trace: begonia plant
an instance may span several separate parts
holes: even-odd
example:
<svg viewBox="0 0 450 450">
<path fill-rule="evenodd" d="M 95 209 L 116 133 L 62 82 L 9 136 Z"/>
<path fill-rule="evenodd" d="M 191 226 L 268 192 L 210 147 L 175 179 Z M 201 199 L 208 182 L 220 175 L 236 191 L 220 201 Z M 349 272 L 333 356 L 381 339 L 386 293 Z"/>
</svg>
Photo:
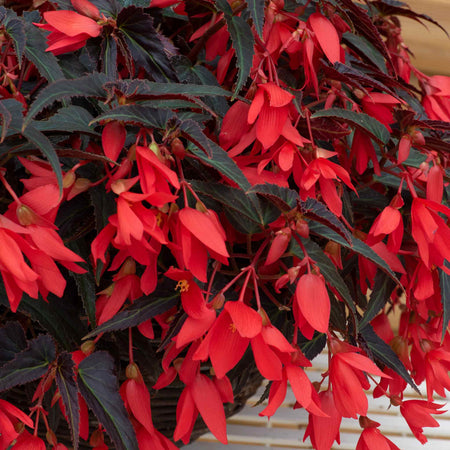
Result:
<svg viewBox="0 0 450 450">
<path fill-rule="evenodd" d="M 424 428 L 440 426 L 432 415 L 443 413 L 443 402 L 435 398 L 450 390 L 450 229 L 449 225 L 450 77 L 420 73 L 401 35 L 399 16 L 437 27 L 435 20 L 393 0 L 77 0 L 5 0 L 0 8 L 0 189 L 0 304 L 0 449 L 173 449 L 194 439 L 206 426 L 221 443 L 227 444 L 226 417 L 240 408 L 264 378 L 269 382 L 254 414 L 272 417 L 284 400 L 289 382 L 299 407 L 310 413 L 305 436 L 316 450 L 329 450 L 338 438 L 342 418 L 358 419 L 362 430 L 356 449 L 398 449 L 383 433 L 383 425 L 368 417 L 368 396 L 384 397 L 386 408 L 398 408 L 416 439 L 425 444 Z M 322 351 L 328 353 L 328 370 L 313 384 L 307 370 Z M 408 385 L 423 396 L 412 400 L 403 395 Z"/>
</svg>

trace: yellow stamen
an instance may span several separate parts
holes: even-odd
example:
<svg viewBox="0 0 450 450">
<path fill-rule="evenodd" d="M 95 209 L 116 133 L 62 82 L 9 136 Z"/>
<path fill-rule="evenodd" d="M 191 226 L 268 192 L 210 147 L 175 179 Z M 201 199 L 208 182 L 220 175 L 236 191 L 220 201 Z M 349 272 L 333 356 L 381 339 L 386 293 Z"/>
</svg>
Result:
<svg viewBox="0 0 450 450">
<path fill-rule="evenodd" d="M 178 282 L 175 289 L 180 291 L 180 293 L 187 292 L 189 289 L 189 284 L 188 280 L 184 280 L 186 279 L 178 281 Z"/>
</svg>

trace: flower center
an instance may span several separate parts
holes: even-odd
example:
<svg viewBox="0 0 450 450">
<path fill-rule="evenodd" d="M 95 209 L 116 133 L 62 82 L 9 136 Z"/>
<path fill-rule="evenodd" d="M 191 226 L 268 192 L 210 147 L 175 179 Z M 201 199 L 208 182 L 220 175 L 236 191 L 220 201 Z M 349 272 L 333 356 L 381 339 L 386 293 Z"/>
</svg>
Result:
<svg viewBox="0 0 450 450">
<path fill-rule="evenodd" d="M 184 280 L 186 279 L 178 281 L 178 282 L 175 289 L 180 291 L 180 293 L 187 292 L 189 289 L 189 284 L 188 280 Z"/>
</svg>

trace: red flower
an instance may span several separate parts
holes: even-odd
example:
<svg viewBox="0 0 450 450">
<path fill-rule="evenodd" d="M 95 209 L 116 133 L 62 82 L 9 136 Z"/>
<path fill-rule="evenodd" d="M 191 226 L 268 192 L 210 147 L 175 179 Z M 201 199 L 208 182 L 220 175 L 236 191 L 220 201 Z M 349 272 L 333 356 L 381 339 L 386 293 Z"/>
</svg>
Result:
<svg viewBox="0 0 450 450">
<path fill-rule="evenodd" d="M 427 439 L 423 434 L 423 427 L 439 427 L 439 423 L 430 414 L 442 414 L 447 411 L 437 411 L 444 406 L 434 403 L 422 400 L 409 400 L 407 401 L 403 401 L 400 406 L 400 412 L 407 422 L 415 437 L 423 444 L 427 443 Z"/>
<path fill-rule="evenodd" d="M 333 339 L 331 342 L 331 347 L 334 354 L 331 359 L 329 371 L 330 382 L 332 386 L 334 399 L 337 410 L 345 417 L 349 417 L 356 418 L 358 414 L 364 416 L 367 414 L 368 406 L 368 400 L 364 390 L 370 389 L 370 384 L 365 374 L 365 372 L 382 377 L 391 378 L 382 372 L 370 359 L 363 355 L 358 353 L 359 349 L 348 344 Z"/>
<path fill-rule="evenodd" d="M 393 253 L 397 254 L 401 246 L 403 235 L 403 221 L 402 216 L 399 210 L 404 204 L 403 200 L 400 194 L 396 194 L 391 202 L 389 206 L 387 206 L 375 220 L 369 232 L 366 242 L 369 246 L 371 246 L 380 241 L 387 235 L 389 235 L 387 245 L 387 249 Z"/>
<path fill-rule="evenodd" d="M 221 378 L 238 363 L 250 343 L 250 339 L 261 333 L 262 329 L 262 318 L 255 310 L 241 302 L 225 302 L 224 309 L 212 326 L 207 336 L 194 355 L 194 359 L 202 360 L 206 360 L 209 355 L 212 364 L 217 377 Z"/>
<path fill-rule="evenodd" d="M 171 193 L 169 183 L 178 190 L 180 187 L 178 176 L 168 165 L 169 162 L 161 155 L 159 147 L 155 144 L 150 144 L 150 147 L 136 146 L 136 160 L 138 168 L 141 187 L 142 191 L 146 194 L 151 194 L 158 192 L 170 194 Z"/>
<path fill-rule="evenodd" d="M 17 438 L 16 442 L 13 447 L 13 449 L 18 450 L 46 450 L 46 445 L 42 439 L 29 433 L 28 431 L 24 430 Z"/>
<path fill-rule="evenodd" d="M 449 102 L 450 94 L 450 77 L 437 75 L 430 77 L 420 74 L 420 82 L 424 87 L 426 94 L 424 97 L 422 102 L 428 116 L 433 120 L 450 121 L 450 106 Z"/>
<path fill-rule="evenodd" d="M 273 145 L 283 133 L 283 128 L 288 120 L 289 110 L 289 105 L 294 97 L 293 95 L 273 83 L 269 82 L 264 84 L 259 84 L 258 89 L 248 111 L 248 123 L 252 124 L 256 122 L 256 137 L 262 145 L 265 150 Z"/>
<path fill-rule="evenodd" d="M 382 434 L 377 428 L 380 424 L 376 422 L 371 420 L 364 416 L 361 416 L 359 421 L 361 425 L 364 429 L 357 443 L 356 450 L 400 450 L 396 445 Z"/>
<path fill-rule="evenodd" d="M 229 254 L 226 247 L 226 237 L 225 232 L 218 218 L 214 212 L 210 210 L 203 212 L 187 207 L 179 211 L 176 215 L 172 215 L 171 228 L 174 239 L 174 244 L 170 247 L 174 255 L 177 259 L 179 266 L 188 269 L 199 281 L 207 282 L 207 271 L 208 253 L 215 259 L 226 265 Z"/>
<path fill-rule="evenodd" d="M 311 362 L 302 354 L 300 350 L 297 350 L 290 355 L 280 355 L 285 367 L 283 367 L 281 380 L 277 380 L 273 381 L 270 389 L 268 405 L 259 415 L 271 417 L 281 405 L 285 398 L 287 390 L 287 385 L 289 381 L 296 400 L 296 407 L 302 407 L 312 414 L 322 417 L 328 416 L 321 408 L 319 398 L 303 368 L 311 366 Z"/>
<path fill-rule="evenodd" d="M 15 430 L 15 425 L 20 422 L 32 428 L 34 427 L 33 422 L 26 414 L 5 400 L 0 399 L 0 448 L 4 449 L 8 448 L 13 440 L 17 438 L 20 434 Z"/>
<path fill-rule="evenodd" d="M 351 153 L 350 157 L 355 160 L 355 167 L 358 173 L 361 174 L 367 169 L 368 162 L 372 161 L 375 174 L 380 175 L 381 173 L 377 155 L 371 139 L 369 136 L 360 130 L 356 129 L 354 135 L 352 142 Z"/>
<path fill-rule="evenodd" d="M 155 429 L 153 433 L 149 433 L 145 427 L 139 427 L 136 431 L 136 435 L 138 442 L 139 450 L 178 450 L 178 447 L 170 441 L 170 440 L 157 430 Z M 109 448 L 105 447 L 105 450 Z"/>
<path fill-rule="evenodd" d="M 85 15 L 78 14 L 77 12 L 65 10 L 44 12 L 43 16 L 48 24 L 34 24 L 47 31 L 51 31 L 47 39 L 48 48 L 45 51 L 51 51 L 53 54 L 58 55 L 63 53 L 72 52 L 84 46 L 89 38 L 99 36 L 103 27 L 96 22 L 100 18 L 100 14 L 95 6 L 87 2 L 90 6 L 89 11 L 84 12 Z M 96 20 L 87 16 L 88 14 L 95 17 Z"/>
<path fill-rule="evenodd" d="M 425 265 L 430 268 L 434 265 L 439 267 L 443 267 L 444 260 L 450 260 L 450 230 L 444 219 L 437 213 L 441 213 L 450 218 L 450 208 L 430 200 L 422 199 L 417 197 L 413 199 L 411 209 L 412 235 L 418 246 L 420 256 Z"/>
<path fill-rule="evenodd" d="M 101 324 L 112 318 L 120 309 L 127 299 L 134 301 L 142 295 L 142 291 L 140 288 L 140 278 L 135 274 L 136 269 L 135 262 L 130 258 L 125 261 L 120 270 L 113 278 L 113 284 L 99 293 L 100 297 L 97 301 L 97 312 L 96 310 L 98 324 Z"/>
<path fill-rule="evenodd" d="M 198 373 L 192 382 L 187 385 L 180 396 L 177 407 L 177 424 L 174 433 L 174 441 L 181 439 L 186 445 L 189 442 L 191 433 L 197 417 L 199 413 L 213 435 L 223 444 L 227 444 L 226 423 L 225 414 L 223 408 L 221 394 L 215 383 L 211 379 L 205 375 Z"/>
<path fill-rule="evenodd" d="M 151 434 L 154 432 L 154 428 L 152 420 L 150 401 L 150 395 L 137 365 L 132 363 L 127 366 L 126 372 L 127 380 L 122 385 L 120 389 L 120 393 L 127 409 L 136 420 Z"/>
<path fill-rule="evenodd" d="M 227 302 L 222 312 L 214 323 L 205 339 L 194 356 L 194 359 L 205 360 L 209 356 L 217 377 L 221 378 L 238 363 L 250 343 L 258 369 L 263 376 L 270 380 L 282 380 L 282 357 L 289 357 L 296 350 L 289 343 L 279 330 L 271 325 L 267 316 L 263 313 L 264 323 L 261 315 L 243 302 L 236 302 Z"/>
<path fill-rule="evenodd" d="M 339 165 L 332 162 L 327 159 L 335 155 L 335 152 L 330 152 L 319 149 L 320 153 L 326 155 L 326 157 L 318 157 L 310 163 L 304 172 L 301 179 L 300 185 L 302 197 L 314 196 L 314 185 L 319 181 L 320 190 L 323 200 L 331 211 L 339 217 L 342 213 L 342 201 L 336 190 L 335 180 L 344 182 L 348 187 L 356 192 L 348 173 L 344 168 Z"/>
<path fill-rule="evenodd" d="M 305 433 L 303 441 L 309 436 L 313 447 L 317 450 L 329 450 L 335 440 L 340 445 L 340 435 L 339 430 L 342 419 L 342 416 L 336 408 L 331 390 L 328 390 L 319 392 L 320 404 L 323 412 L 329 416 L 327 417 L 320 416 L 309 413 L 309 421 Z"/>
<path fill-rule="evenodd" d="M 188 271 L 177 269 L 172 267 L 164 274 L 169 278 L 178 281 L 176 288 L 180 291 L 183 309 L 188 316 L 176 338 L 177 347 L 181 347 L 190 342 L 202 336 L 207 331 L 214 321 L 216 314 L 214 310 L 209 308 L 205 300 L 200 288 L 194 280 L 193 275 Z"/>
<path fill-rule="evenodd" d="M 324 333 L 328 331 L 330 312 L 330 302 L 325 282 L 321 276 L 312 273 L 308 273 L 301 276 L 298 282 L 295 295 L 296 305 L 304 320 L 309 324 L 311 328 L 320 332 Z"/>
<path fill-rule="evenodd" d="M 122 122 L 116 121 L 110 121 L 104 128 L 102 132 L 102 145 L 105 156 L 109 158 L 114 161 L 117 161 L 119 155 L 125 143 L 126 137 L 126 131 L 125 127 Z"/>
</svg>

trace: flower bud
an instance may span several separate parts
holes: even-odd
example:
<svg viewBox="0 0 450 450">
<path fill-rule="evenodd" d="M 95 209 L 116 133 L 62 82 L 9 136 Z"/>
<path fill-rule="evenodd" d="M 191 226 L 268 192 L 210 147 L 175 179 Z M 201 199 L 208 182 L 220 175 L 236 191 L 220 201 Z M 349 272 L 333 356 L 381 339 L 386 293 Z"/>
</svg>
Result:
<svg viewBox="0 0 450 450">
<path fill-rule="evenodd" d="M 17 218 L 19 222 L 22 226 L 26 226 L 30 225 L 35 224 L 37 223 L 38 219 L 37 215 L 27 206 L 23 204 L 22 204 L 17 207 L 16 212 Z"/>
<path fill-rule="evenodd" d="M 71 187 L 76 180 L 76 176 L 74 172 L 73 171 L 69 171 L 64 175 L 63 180 L 63 188 L 65 189 Z"/>
<path fill-rule="evenodd" d="M 398 148 L 398 155 L 397 160 L 398 164 L 402 163 L 408 159 L 412 142 L 412 139 L 410 135 L 406 134 L 401 137 Z"/>
<path fill-rule="evenodd" d="M 91 187 L 91 183 L 89 179 L 85 178 L 78 178 L 73 185 L 67 197 L 67 200 L 71 200 L 73 198 L 77 195 L 87 190 Z"/>
<path fill-rule="evenodd" d="M 219 293 L 213 298 L 211 302 L 211 306 L 214 310 L 218 310 L 222 309 L 223 306 L 225 301 L 225 297 L 223 293 Z"/>
<path fill-rule="evenodd" d="M 370 428 L 376 428 L 381 425 L 380 424 L 380 423 L 374 421 L 365 416 L 360 416 L 359 419 L 359 423 L 362 429 Z"/>
<path fill-rule="evenodd" d="M 184 159 L 186 152 L 186 150 L 183 143 L 182 142 L 179 138 L 174 138 L 176 139 L 173 139 L 170 145 L 171 145 L 171 150 L 174 155 L 180 159 Z"/>
<path fill-rule="evenodd" d="M 104 436 L 101 430 L 97 429 L 92 433 L 89 441 L 89 445 L 91 445 L 91 447 L 99 447 L 103 445 L 104 443 Z"/>
<path fill-rule="evenodd" d="M 309 227 L 307 222 L 303 219 L 298 219 L 296 223 L 296 232 L 302 237 L 306 239 L 309 238 Z"/>
<path fill-rule="evenodd" d="M 137 381 L 141 381 L 142 380 L 142 376 L 138 367 L 135 363 L 130 363 L 126 368 L 126 373 L 125 371 L 126 376 L 128 379 L 132 379 Z"/>
<path fill-rule="evenodd" d="M 162 160 L 162 157 L 160 149 L 158 145 L 155 141 L 152 141 L 148 148 L 158 157 L 158 159 Z"/>
<path fill-rule="evenodd" d="M 425 139 L 422 133 L 418 130 L 414 130 L 411 134 L 412 140 L 412 144 L 415 146 L 421 146 L 425 145 Z"/>
<path fill-rule="evenodd" d="M 83 343 L 80 348 L 84 355 L 85 354 L 87 356 L 91 354 L 92 354 L 95 349 L 95 342 L 92 340 L 88 340 Z"/>
<path fill-rule="evenodd" d="M 49 445 L 54 446 L 56 446 L 58 442 L 55 434 L 52 430 L 49 429 L 46 434 L 46 439 Z"/>
<path fill-rule="evenodd" d="M 267 326 L 271 324 L 270 320 L 266 312 L 263 308 L 260 308 L 257 312 L 262 318 L 262 324 L 263 326 Z"/>
</svg>

